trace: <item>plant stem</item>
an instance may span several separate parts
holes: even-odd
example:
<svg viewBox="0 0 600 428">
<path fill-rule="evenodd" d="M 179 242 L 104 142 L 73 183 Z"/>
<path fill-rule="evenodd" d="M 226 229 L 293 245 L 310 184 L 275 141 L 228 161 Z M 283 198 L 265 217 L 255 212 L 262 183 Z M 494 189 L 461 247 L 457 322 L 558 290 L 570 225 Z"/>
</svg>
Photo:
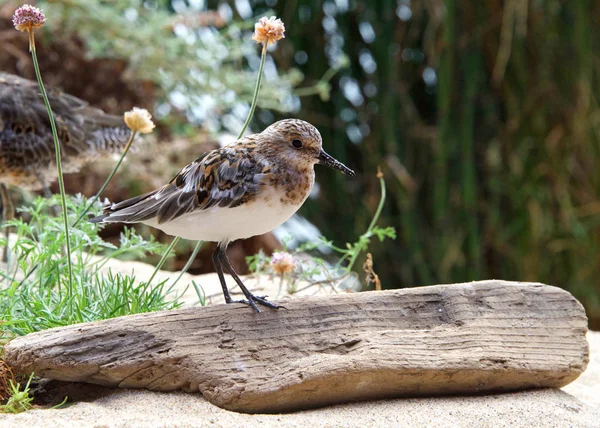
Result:
<svg viewBox="0 0 600 428">
<path fill-rule="evenodd" d="M 68 220 L 64 181 L 63 177 L 61 159 L 61 152 L 60 143 L 58 138 L 56 126 L 53 114 L 41 76 L 36 53 L 34 37 L 34 31 L 29 29 L 29 45 L 36 76 L 48 114 L 54 142 L 56 159 L 57 171 L 63 214 L 66 242 L 66 253 L 69 282 L 69 301 L 71 306 L 72 286 L 72 270 Z"/>
<path fill-rule="evenodd" d="M 456 146 L 454 130 L 456 125 L 456 119 L 453 98 L 456 92 L 455 77 L 455 58 L 457 49 L 456 45 L 456 25 L 457 11 L 456 0 L 447 0 L 445 4 L 446 10 L 443 28 L 443 49 L 440 55 L 439 76 L 437 91 L 438 133 L 437 144 L 433 166 L 436 176 L 433 187 L 433 199 L 434 232 L 441 233 L 444 229 L 444 219 L 448 218 L 447 213 L 449 187 L 448 183 L 449 179 L 448 171 L 449 169 L 450 149 Z"/>
<path fill-rule="evenodd" d="M 257 103 L 258 96 L 262 80 L 263 70 L 266 57 L 267 45 L 263 43 L 263 46 L 260 65 L 252 102 L 249 113 L 245 122 L 238 136 L 238 139 L 242 137 L 250 122 L 253 116 Z M 181 270 L 180 274 L 173 285 L 177 283 L 183 274 L 188 270 L 190 266 L 197 254 L 203 242 L 204 241 L 198 241 L 191 255 L 183 269 Z"/>
<path fill-rule="evenodd" d="M 167 258 L 174 247 L 178 242 L 180 239 L 180 237 L 174 237 L 174 238 L 156 266 L 151 276 L 147 282 L 148 286 L 151 283 L 155 276 L 162 267 Z"/>
<path fill-rule="evenodd" d="M 483 252 L 480 245 L 477 204 L 477 182 L 476 169 L 477 161 L 475 155 L 475 139 L 474 134 L 476 127 L 476 100 L 478 93 L 479 78 L 481 67 L 478 53 L 473 50 L 468 50 L 465 55 L 464 60 L 465 66 L 463 96 L 461 110 L 462 117 L 458 128 L 461 144 L 461 179 L 463 203 L 464 220 L 466 228 L 466 240 L 468 259 L 467 268 L 465 272 L 466 280 L 478 280 L 481 275 L 481 256 Z"/>
<path fill-rule="evenodd" d="M 361 237 L 365 237 L 369 238 L 371 236 L 373 228 L 374 228 L 378 221 L 384 205 L 386 197 L 386 189 L 385 182 L 382 175 L 380 177 L 378 173 L 381 189 L 381 195 L 378 207 L 372 220 L 367 230 Z M 360 246 L 357 246 L 355 250 L 352 254 L 349 262 L 346 268 L 346 272 L 350 272 L 357 259 L 361 252 Z"/>
<path fill-rule="evenodd" d="M 378 207 L 374 216 L 368 228 L 367 233 L 370 233 L 378 221 L 382 211 L 385 202 L 386 196 L 386 189 L 385 182 L 383 177 L 379 177 L 381 190 L 381 195 Z"/>
<path fill-rule="evenodd" d="M 119 160 L 106 180 L 100 189 L 92 199 L 91 201 L 77 219 L 73 225 L 74 228 L 79 222 L 87 213 L 96 202 L 104 191 L 110 182 L 117 171 L 129 150 L 137 132 L 132 130 L 130 137 L 121 156 Z"/>
<path fill-rule="evenodd" d="M 253 116 L 254 111 L 256 107 L 259 92 L 262 79 L 263 70 L 266 57 L 267 47 L 266 42 L 263 46 L 260 65 L 258 75 L 258 77 L 255 88 L 252 102 L 250 110 L 246 120 L 238 136 L 238 139 L 242 137 L 250 122 Z"/>
<path fill-rule="evenodd" d="M 173 288 L 181 278 L 185 272 L 187 272 L 193 261 L 196 257 L 203 243 L 203 241 L 198 241 L 195 246 L 193 251 L 180 273 L 172 285 Z"/>
</svg>

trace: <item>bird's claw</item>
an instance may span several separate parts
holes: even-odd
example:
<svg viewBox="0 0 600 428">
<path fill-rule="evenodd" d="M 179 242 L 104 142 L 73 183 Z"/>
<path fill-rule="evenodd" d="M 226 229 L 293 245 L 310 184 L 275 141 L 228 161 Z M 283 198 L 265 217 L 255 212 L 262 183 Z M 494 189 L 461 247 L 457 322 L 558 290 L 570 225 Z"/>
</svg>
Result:
<svg viewBox="0 0 600 428">
<path fill-rule="evenodd" d="M 233 300 L 228 303 L 241 303 L 251 307 L 258 313 L 262 312 L 261 311 L 256 304 L 258 304 L 269 308 L 278 310 L 279 309 L 286 309 L 284 306 L 278 305 L 270 302 L 266 300 L 266 296 L 257 296 L 250 294 L 247 296 L 249 300 Z"/>
</svg>

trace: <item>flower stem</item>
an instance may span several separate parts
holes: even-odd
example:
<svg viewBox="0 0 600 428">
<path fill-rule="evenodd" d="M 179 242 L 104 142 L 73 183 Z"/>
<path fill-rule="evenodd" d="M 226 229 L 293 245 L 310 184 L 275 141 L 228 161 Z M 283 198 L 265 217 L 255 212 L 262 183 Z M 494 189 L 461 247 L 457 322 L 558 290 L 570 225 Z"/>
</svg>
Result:
<svg viewBox="0 0 600 428">
<path fill-rule="evenodd" d="M 124 158 L 128 152 L 135 137 L 137 132 L 132 130 L 130 137 L 121 156 L 119 160 L 106 180 L 100 189 L 92 199 L 92 200 L 87 206 L 77 219 L 73 225 L 74 228 L 79 222 L 87 213 L 96 202 L 102 194 L 110 182 L 120 166 Z"/>
<path fill-rule="evenodd" d="M 253 116 L 256 106 L 259 92 L 262 80 L 263 70 L 266 57 L 267 48 L 267 44 L 264 42 L 263 46 L 260 65 L 258 75 L 258 77 L 255 88 L 252 102 L 250 110 L 246 120 L 238 136 L 238 139 L 242 137 L 250 122 Z"/>
<path fill-rule="evenodd" d="M 29 35 L 29 45 L 36 76 L 39 86 L 48 114 L 54 142 L 56 159 L 57 171 L 61 200 L 66 241 L 66 253 L 69 282 L 69 300 L 71 306 L 72 304 L 72 269 L 68 220 L 64 181 L 63 177 L 61 159 L 61 150 L 54 118 L 53 114 L 41 76 L 36 53 L 33 28 L 28 31 Z"/>
<path fill-rule="evenodd" d="M 258 96 L 262 80 L 263 70 L 265 61 L 266 59 L 267 45 L 266 42 L 263 46 L 260 65 L 252 102 L 247 118 L 238 136 L 238 139 L 242 137 L 248 126 L 253 116 L 257 103 Z M 204 241 L 198 241 L 190 257 L 186 263 L 180 274 L 173 285 L 177 283 L 183 274 L 188 270 L 190 266 L 197 254 L 203 242 Z"/>
<path fill-rule="evenodd" d="M 368 228 L 367 233 L 370 233 L 378 221 L 382 211 L 386 198 L 386 190 L 385 181 L 383 177 L 381 176 L 382 177 L 378 177 L 380 181 L 381 193 L 379 204 L 375 214 Z"/>
<path fill-rule="evenodd" d="M 372 220 L 367 230 L 361 237 L 369 238 L 371 236 L 373 228 L 374 228 L 378 221 L 384 205 L 386 197 L 386 190 L 385 181 L 383 177 L 378 175 L 380 181 L 381 191 L 381 195 L 378 207 Z M 357 245 L 351 255 L 350 260 L 346 268 L 346 272 L 350 272 L 357 259 L 361 252 L 361 247 Z"/>
</svg>

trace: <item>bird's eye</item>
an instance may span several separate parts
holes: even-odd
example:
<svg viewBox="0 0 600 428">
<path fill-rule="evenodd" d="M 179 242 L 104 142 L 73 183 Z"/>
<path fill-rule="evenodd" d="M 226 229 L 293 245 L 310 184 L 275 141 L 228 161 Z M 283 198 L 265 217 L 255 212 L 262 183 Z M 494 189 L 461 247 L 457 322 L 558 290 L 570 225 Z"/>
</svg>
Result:
<svg viewBox="0 0 600 428">
<path fill-rule="evenodd" d="M 302 148 L 303 144 L 301 140 L 297 139 L 296 139 L 292 141 L 292 143 L 293 147 L 298 149 L 301 148 Z"/>
</svg>

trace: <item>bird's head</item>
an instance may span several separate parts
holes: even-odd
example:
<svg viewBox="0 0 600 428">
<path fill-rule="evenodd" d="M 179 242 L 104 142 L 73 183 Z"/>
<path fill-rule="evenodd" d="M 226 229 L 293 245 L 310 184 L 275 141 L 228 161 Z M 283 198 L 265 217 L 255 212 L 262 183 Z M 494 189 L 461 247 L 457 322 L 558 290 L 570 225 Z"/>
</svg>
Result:
<svg viewBox="0 0 600 428">
<path fill-rule="evenodd" d="M 350 176 L 355 176 L 354 172 L 343 164 L 325 152 L 322 147 L 322 139 L 320 133 L 314 126 L 307 122 L 295 119 L 286 119 L 274 123 L 267 128 L 260 134 L 262 143 L 267 145 L 268 149 L 277 157 L 288 162 L 292 162 L 298 166 L 303 165 L 311 168 L 316 164 L 320 164 L 328 166 Z"/>
</svg>

